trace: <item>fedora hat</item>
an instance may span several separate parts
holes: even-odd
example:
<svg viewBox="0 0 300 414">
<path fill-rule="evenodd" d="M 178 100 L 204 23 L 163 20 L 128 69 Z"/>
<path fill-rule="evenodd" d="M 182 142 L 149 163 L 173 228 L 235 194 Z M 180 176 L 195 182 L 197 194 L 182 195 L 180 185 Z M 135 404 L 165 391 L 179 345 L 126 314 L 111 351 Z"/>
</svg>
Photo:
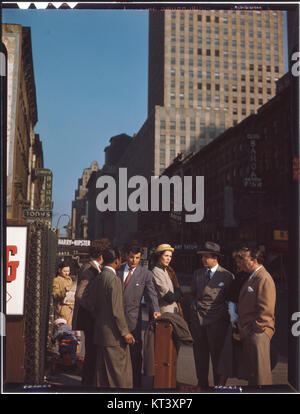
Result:
<svg viewBox="0 0 300 414">
<path fill-rule="evenodd" d="M 155 253 L 158 253 L 164 251 L 169 251 L 173 252 L 174 250 L 174 248 L 170 246 L 172 245 L 166 244 L 162 244 L 160 245 L 156 248 Z"/>
<path fill-rule="evenodd" d="M 204 248 L 202 250 L 198 250 L 197 253 L 198 254 L 203 254 L 207 253 L 216 255 L 221 256 L 222 256 L 220 246 L 216 243 L 208 241 L 204 244 Z"/>
</svg>

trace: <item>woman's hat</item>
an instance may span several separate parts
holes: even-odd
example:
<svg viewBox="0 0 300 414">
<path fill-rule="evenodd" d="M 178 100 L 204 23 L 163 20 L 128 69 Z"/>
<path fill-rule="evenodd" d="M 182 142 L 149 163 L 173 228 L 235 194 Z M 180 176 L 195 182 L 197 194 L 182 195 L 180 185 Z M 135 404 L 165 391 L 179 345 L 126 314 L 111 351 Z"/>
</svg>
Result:
<svg viewBox="0 0 300 414">
<path fill-rule="evenodd" d="M 201 250 L 197 251 L 198 254 L 203 254 L 208 253 L 210 254 L 222 256 L 220 246 L 216 243 L 207 241 L 204 245 L 204 248 Z"/>
<path fill-rule="evenodd" d="M 160 245 L 156 248 L 155 253 L 158 253 L 164 251 L 169 251 L 173 252 L 174 251 L 174 247 L 173 249 L 169 244 L 162 244 Z"/>
<path fill-rule="evenodd" d="M 54 321 L 54 325 L 56 326 L 60 324 L 67 324 L 67 321 L 66 320 L 62 318 L 59 318 Z"/>
</svg>

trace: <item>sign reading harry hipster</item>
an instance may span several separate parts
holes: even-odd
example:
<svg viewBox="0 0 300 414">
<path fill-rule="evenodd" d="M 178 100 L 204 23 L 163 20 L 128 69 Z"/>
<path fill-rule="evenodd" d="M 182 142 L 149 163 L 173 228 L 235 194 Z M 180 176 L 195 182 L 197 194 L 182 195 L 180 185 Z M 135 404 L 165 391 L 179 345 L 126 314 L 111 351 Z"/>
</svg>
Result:
<svg viewBox="0 0 300 414">
<path fill-rule="evenodd" d="M 7 235 L 6 252 L 7 262 L 6 285 L 6 315 L 13 315 L 20 316 L 24 314 L 25 277 L 26 263 L 27 237 L 27 227 L 23 226 L 7 226 Z"/>
</svg>

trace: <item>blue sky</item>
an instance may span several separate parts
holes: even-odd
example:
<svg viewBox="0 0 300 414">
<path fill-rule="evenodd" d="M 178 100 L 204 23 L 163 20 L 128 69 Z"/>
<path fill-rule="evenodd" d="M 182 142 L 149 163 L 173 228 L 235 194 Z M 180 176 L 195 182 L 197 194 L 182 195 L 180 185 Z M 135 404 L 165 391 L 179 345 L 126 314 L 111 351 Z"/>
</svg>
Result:
<svg viewBox="0 0 300 414">
<path fill-rule="evenodd" d="M 31 27 L 33 58 L 38 110 L 38 122 L 35 128 L 43 144 L 44 158 L 44 167 L 53 170 L 53 195 L 54 205 L 52 225 L 56 227 L 59 216 L 63 214 L 71 214 L 71 204 L 83 169 L 89 167 L 94 160 L 98 161 L 101 168 L 104 162 L 104 149 L 109 143 L 110 137 L 124 132 L 130 135 L 136 134 L 147 118 L 148 45 L 148 10 L 30 10 L 4 9 L 2 19 L 4 23 L 13 23 Z M 61 228 L 67 223 L 68 219 L 65 215 L 59 222 Z"/>
<path fill-rule="evenodd" d="M 53 170 L 53 192 L 54 208 L 52 225 L 56 226 L 60 214 L 71 214 L 71 203 L 74 198 L 78 180 L 82 175 L 83 169 L 89 167 L 93 160 L 99 161 L 100 167 L 104 164 L 104 149 L 109 143 L 110 137 L 124 132 L 130 135 L 136 134 L 147 118 L 148 43 L 148 12 L 140 10 L 28 10 L 4 9 L 2 19 L 3 23 L 13 23 L 31 27 L 33 59 L 38 111 L 38 122 L 35 128 L 43 144 L 44 158 L 44 167 Z M 63 216 L 59 222 L 60 227 L 67 224 L 68 218 Z"/>
</svg>

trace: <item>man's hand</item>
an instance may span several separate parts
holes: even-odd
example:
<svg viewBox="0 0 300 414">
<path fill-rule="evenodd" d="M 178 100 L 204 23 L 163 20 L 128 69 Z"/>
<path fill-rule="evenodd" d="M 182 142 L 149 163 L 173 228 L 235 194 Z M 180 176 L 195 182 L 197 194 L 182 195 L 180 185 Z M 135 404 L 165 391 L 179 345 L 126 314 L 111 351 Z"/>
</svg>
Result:
<svg viewBox="0 0 300 414">
<path fill-rule="evenodd" d="M 153 318 L 156 319 L 160 317 L 161 317 L 161 313 L 159 312 L 154 312 L 153 314 Z"/>
<path fill-rule="evenodd" d="M 135 340 L 132 334 L 130 333 L 127 334 L 123 336 L 123 337 L 126 343 L 129 344 L 134 344 L 135 342 Z"/>
</svg>

